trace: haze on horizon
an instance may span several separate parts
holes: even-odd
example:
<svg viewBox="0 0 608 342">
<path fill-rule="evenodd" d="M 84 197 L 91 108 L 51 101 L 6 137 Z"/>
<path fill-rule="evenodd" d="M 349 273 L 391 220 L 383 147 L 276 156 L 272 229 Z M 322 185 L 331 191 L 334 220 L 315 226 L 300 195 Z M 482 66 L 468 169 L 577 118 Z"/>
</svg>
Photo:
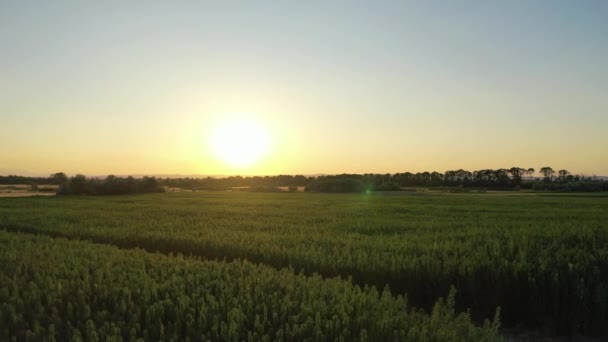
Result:
<svg viewBox="0 0 608 342">
<path fill-rule="evenodd" d="M 45 2 L 3 1 L 0 6 L 0 172 L 11 169 L 43 174 L 60 171 L 95 175 L 116 174 L 297 174 L 426 171 L 456 169 L 551 166 L 577 173 L 608 175 L 608 20 L 608 1 L 388 1 L 370 2 L 314 1 L 302 2 L 238 1 L 214 2 L 96 2 L 64 1 Z M 255 163 L 239 163 L 239 147 L 261 137 L 266 142 Z M 213 150 L 210 138 L 226 131 L 240 136 Z M 256 123 L 233 130 L 225 123 L 243 119 Z M 249 127 L 263 127 L 250 136 L 246 133 Z"/>
</svg>

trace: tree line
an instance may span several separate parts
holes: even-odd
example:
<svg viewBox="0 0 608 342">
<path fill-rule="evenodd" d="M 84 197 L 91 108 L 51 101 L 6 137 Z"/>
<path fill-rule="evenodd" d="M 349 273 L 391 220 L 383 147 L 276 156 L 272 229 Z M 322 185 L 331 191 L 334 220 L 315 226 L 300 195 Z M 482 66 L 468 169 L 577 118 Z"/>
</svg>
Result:
<svg viewBox="0 0 608 342">
<path fill-rule="evenodd" d="M 564 169 L 556 171 L 548 166 L 539 168 L 538 174 L 534 168 L 513 167 L 509 169 L 485 169 L 470 171 L 462 169 L 456 170 L 449 170 L 443 173 L 437 172 L 421 172 L 415 173 L 409 172 L 390 174 L 347 174 L 315 177 L 306 186 L 307 191 L 330 192 L 352 192 L 401 190 L 405 187 L 456 188 L 474 188 L 500 190 L 511 190 L 528 189 L 542 191 L 608 191 L 608 181 L 574 174 Z"/>
<path fill-rule="evenodd" d="M 153 177 L 144 177 L 139 179 L 132 177 L 121 178 L 113 175 L 108 176 L 104 179 L 87 178 L 86 176 L 80 174 L 70 178 L 65 177 L 64 181 L 60 186 L 57 194 L 62 195 L 116 195 L 123 194 L 146 193 L 165 192 L 164 187 Z"/>
<path fill-rule="evenodd" d="M 69 177 L 63 172 L 55 173 L 47 177 L 0 176 L 0 184 L 53 184 L 60 185 L 59 194 L 112 194 L 158 192 L 167 187 L 195 190 L 227 190 L 237 188 L 244 188 L 254 191 L 272 191 L 280 187 L 289 187 L 290 191 L 300 187 L 305 187 L 306 191 L 319 192 L 355 192 L 378 191 L 397 191 L 407 187 L 452 188 L 473 188 L 499 190 L 512 190 L 527 189 L 541 191 L 608 191 L 608 180 L 574 174 L 564 169 L 556 170 L 546 165 L 537 171 L 533 168 L 512 167 L 508 169 L 485 169 L 470 171 L 462 169 L 439 172 L 407 172 L 391 174 L 349 174 L 310 176 L 298 175 L 258 176 L 234 176 L 219 178 L 212 177 L 198 178 L 193 177 L 181 178 L 165 178 L 145 177 L 141 178 L 109 176 L 104 179 L 88 178 L 83 175 Z"/>
</svg>

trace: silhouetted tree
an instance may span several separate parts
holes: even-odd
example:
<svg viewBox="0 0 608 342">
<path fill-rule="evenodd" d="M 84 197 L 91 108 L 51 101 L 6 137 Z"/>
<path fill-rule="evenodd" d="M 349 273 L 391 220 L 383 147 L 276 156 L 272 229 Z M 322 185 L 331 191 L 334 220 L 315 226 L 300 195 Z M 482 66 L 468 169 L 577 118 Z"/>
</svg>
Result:
<svg viewBox="0 0 608 342">
<path fill-rule="evenodd" d="M 58 194 L 63 195 L 113 195 L 139 193 L 164 192 L 164 189 L 154 177 L 145 177 L 141 179 L 134 179 L 133 177 L 123 178 L 110 175 L 103 179 L 88 179 L 83 175 L 76 175 L 60 186 Z"/>
<path fill-rule="evenodd" d="M 86 185 L 87 180 L 85 176 L 81 174 L 77 174 L 77 175 L 71 178 L 69 184 L 69 191 L 74 194 L 85 194 L 86 192 Z"/>
<path fill-rule="evenodd" d="M 66 182 L 67 182 L 68 178 L 66 174 L 62 172 L 57 172 L 59 173 L 55 173 L 50 176 L 50 180 L 51 184 L 53 184 L 60 185 Z"/>
<path fill-rule="evenodd" d="M 561 183 L 565 183 L 567 182 L 567 178 L 570 174 L 570 172 L 564 169 L 558 171 L 558 181 Z"/>
<path fill-rule="evenodd" d="M 519 186 L 521 185 L 523 175 L 526 171 L 525 169 L 518 167 L 513 167 L 509 169 L 509 172 L 512 176 L 512 178 L 514 185 Z"/>
<path fill-rule="evenodd" d="M 535 169 L 533 168 L 528 168 L 526 172 L 530 180 L 531 180 L 532 175 L 535 173 Z"/>
<path fill-rule="evenodd" d="M 554 174 L 555 174 L 555 172 L 551 167 L 547 166 L 545 166 L 540 169 L 539 173 L 543 175 L 543 181 L 547 183 L 551 182 Z"/>
</svg>

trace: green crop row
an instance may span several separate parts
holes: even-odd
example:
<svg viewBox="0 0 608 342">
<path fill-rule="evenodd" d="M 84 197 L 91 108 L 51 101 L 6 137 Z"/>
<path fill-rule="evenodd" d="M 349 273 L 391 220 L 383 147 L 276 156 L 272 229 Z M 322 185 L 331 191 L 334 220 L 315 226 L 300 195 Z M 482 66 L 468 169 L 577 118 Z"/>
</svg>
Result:
<svg viewBox="0 0 608 342">
<path fill-rule="evenodd" d="M 474 326 L 467 314 L 454 314 L 454 292 L 445 300 L 438 300 L 430 316 L 409 309 L 404 298 L 392 296 L 388 288 L 379 293 L 374 287 L 359 287 L 341 278 L 327 279 L 295 273 L 292 269 L 276 270 L 270 267 L 239 260 L 232 262 L 203 261 L 196 258 L 147 253 L 140 250 L 121 250 L 111 246 L 0 231 L 0 340 L 37 341 L 161 340 L 170 341 L 352 341 L 490 341 L 502 339 L 497 335 L 498 319 L 481 327 Z"/>
</svg>

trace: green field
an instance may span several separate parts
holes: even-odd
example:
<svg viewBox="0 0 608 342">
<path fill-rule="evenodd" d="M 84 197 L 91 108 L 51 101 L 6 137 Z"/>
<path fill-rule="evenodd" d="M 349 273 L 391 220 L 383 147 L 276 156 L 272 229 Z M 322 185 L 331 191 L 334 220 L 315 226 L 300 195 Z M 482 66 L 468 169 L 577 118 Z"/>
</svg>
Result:
<svg viewBox="0 0 608 342">
<path fill-rule="evenodd" d="M 437 302 L 430 316 L 410 310 L 402 297 L 394 297 L 386 290 L 380 293 L 374 288 L 359 288 L 339 278 L 329 280 L 295 273 L 289 269 L 279 271 L 267 266 L 238 261 L 226 263 L 149 253 L 138 250 L 127 251 L 104 245 L 0 232 L 0 242 L 4 248 L 0 251 L 1 318 L 0 336 L 6 341 L 10 336 L 20 340 L 118 340 L 265 341 L 351 341 L 437 341 L 462 339 L 488 341 L 500 340 L 496 334 L 498 325 L 487 322 L 481 329 L 474 326 L 466 314 L 454 315 L 453 296 Z"/>
<path fill-rule="evenodd" d="M 171 269 L 154 271 L 145 282 L 159 283 L 180 274 L 190 267 L 212 274 L 214 269 L 255 268 L 260 264 L 260 277 L 271 279 L 286 277 L 297 286 L 335 286 L 350 289 L 337 291 L 364 291 L 369 305 L 378 305 L 387 296 L 392 304 L 404 295 L 410 305 L 430 312 L 437 299 L 448 294 L 451 286 L 457 288 L 456 311 L 469 310 L 475 321 L 493 317 L 500 305 L 503 325 L 565 334 L 606 335 L 608 316 L 608 196 L 586 194 L 522 194 L 514 193 L 393 195 L 376 193 L 369 195 L 347 194 L 213 192 L 196 192 L 107 197 L 72 197 L 68 196 L 0 199 L 0 228 L 7 230 L 2 239 L 5 250 L 3 257 L 3 289 L 10 283 L 13 257 L 30 272 L 21 274 L 23 284 L 39 270 L 46 269 L 53 277 L 89 281 L 72 272 L 54 270 L 55 266 L 94 271 L 96 259 L 102 267 L 119 259 L 124 268 L 113 269 L 116 282 L 133 289 L 120 272 L 130 273 L 129 267 L 156 260 Z M 380 328 L 369 326 L 377 338 L 403 340 L 416 326 L 423 332 L 426 326 L 423 318 L 398 318 L 387 303 L 387 313 L 393 320 Z M 34 239 L 18 231 L 101 242 L 125 248 L 139 247 L 149 252 L 180 253 L 219 261 L 205 262 L 147 254 L 142 251 L 130 252 L 88 243 L 45 238 Z M 457 324 L 438 318 L 445 328 L 465 339 L 473 333 L 462 318 Z M 237 330 L 237 340 L 247 339 L 255 324 L 253 313 L 244 311 L 246 317 Z M 255 340 L 267 333 L 270 339 L 276 338 L 277 326 L 285 325 L 295 310 L 279 317 L 270 330 L 260 331 Z M 349 336 L 334 331 L 321 339 L 342 336 L 347 340 L 361 337 L 361 329 L 349 331 Z M 282 294 L 303 308 L 309 305 L 305 297 L 287 292 Z M 372 286 L 388 295 L 373 297 L 364 285 Z M 331 310 L 320 308 L 321 321 L 331 320 Z M 314 272 L 326 278 L 341 276 L 341 280 L 320 280 Z M 268 293 L 261 296 L 271 302 L 278 299 Z M 177 292 L 196 297 L 204 292 Z M 240 300 L 242 293 L 232 288 L 236 298 Z M 348 310 L 339 319 L 354 316 Z M 232 259 L 245 259 L 251 261 L 231 263 Z M 256 281 L 250 273 L 244 281 Z M 72 261 L 76 255 L 87 261 Z M 44 289 L 45 284 L 31 281 Z M 474 333 L 488 333 L 491 328 Z"/>
</svg>

